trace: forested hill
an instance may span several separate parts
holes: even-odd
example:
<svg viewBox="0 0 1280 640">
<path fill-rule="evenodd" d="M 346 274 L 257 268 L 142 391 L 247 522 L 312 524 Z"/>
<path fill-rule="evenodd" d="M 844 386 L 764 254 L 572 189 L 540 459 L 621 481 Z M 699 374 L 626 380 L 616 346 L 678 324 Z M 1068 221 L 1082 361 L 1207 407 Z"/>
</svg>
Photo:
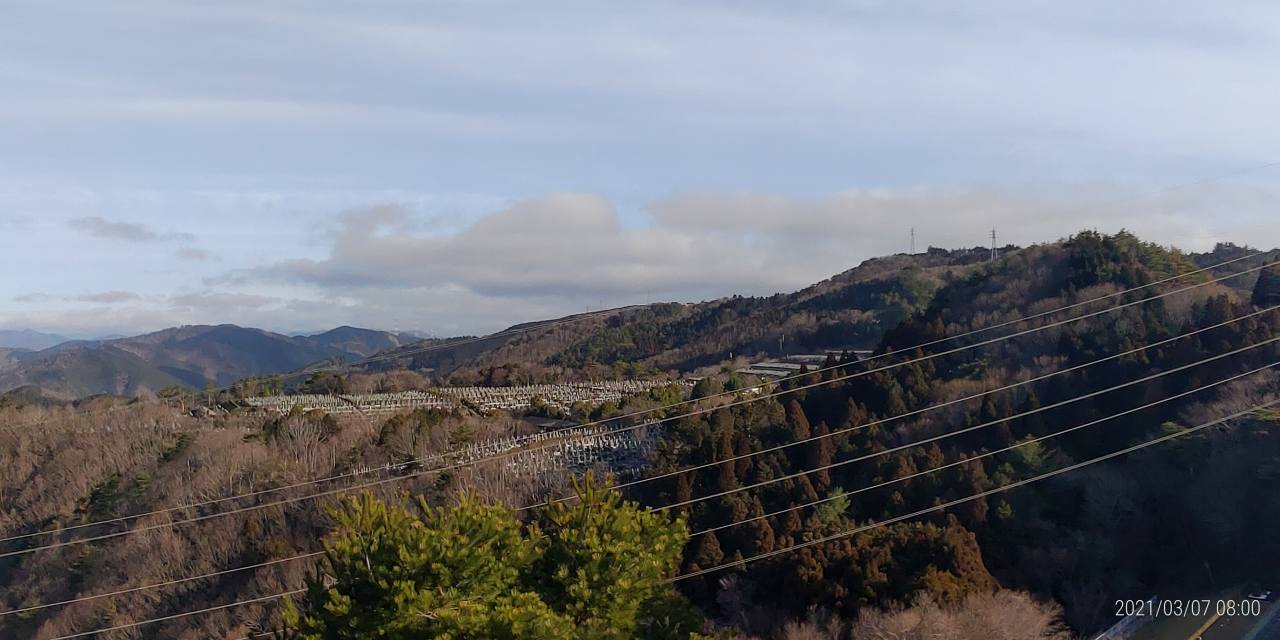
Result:
<svg viewBox="0 0 1280 640">
<path fill-rule="evenodd" d="M 346 326 L 310 336 L 288 336 L 268 331 L 225 324 L 176 327 L 142 335 L 110 340 L 65 342 L 43 350 L 16 352 L 0 349 L 0 393 L 24 387 L 58 398 L 74 399 L 96 394 L 151 395 L 173 385 L 200 390 L 210 385 L 225 385 L 250 375 L 289 372 L 320 361 L 354 360 L 416 340 L 411 336 Z"/>
<path fill-rule="evenodd" d="M 800 542 L 971 495 L 1145 441 L 1280 397 L 1280 377 L 1274 369 L 1200 391 L 1195 390 L 1280 360 L 1275 344 L 1206 363 L 1198 362 L 1262 343 L 1280 334 L 1280 313 L 1251 316 L 1272 292 L 1275 276 L 1253 273 L 1230 285 L 1214 284 L 1051 330 L 866 376 L 836 379 L 859 370 L 854 363 L 791 384 L 829 384 L 683 422 L 668 433 L 655 473 L 705 465 L 648 491 L 645 502 L 664 504 L 760 484 L 760 489 L 696 503 L 686 514 L 694 532 L 737 518 L 749 524 L 696 537 L 685 550 L 688 570 L 775 551 Z M 1092 635 L 1115 621 L 1108 603 L 1137 594 L 1198 592 L 1206 584 L 1256 584 L 1273 578 L 1280 566 L 1280 500 L 1280 432 L 1269 413 L 1026 488 L 965 503 L 941 513 L 767 560 L 727 582 L 722 575 L 688 588 L 692 598 L 715 611 L 716 603 L 752 597 L 763 610 L 750 624 L 766 630 L 770 619 L 800 616 L 815 605 L 851 618 L 868 608 L 909 602 L 923 594 L 935 601 L 957 602 L 1000 585 L 1060 603 L 1075 633 Z M 997 265 L 939 287 L 930 305 L 888 334 L 879 352 L 886 353 L 1167 277 L 1244 252 L 1223 246 L 1212 256 L 1188 256 L 1140 242 L 1130 235 L 1104 237 L 1086 232 L 1062 244 L 1029 248 L 1004 256 Z M 902 420 L 905 413 L 1079 365 L 1078 370 Z M 718 465 L 714 461 L 832 433 L 812 443 Z M 1224 323 L 1229 324 L 1122 358 L 1091 364 L 1100 359 Z M 1074 399 L 1186 365 L 1186 371 L 1099 394 L 1077 403 Z M 903 352 L 902 358 L 935 354 L 964 344 L 949 342 Z M 831 499 L 816 509 L 787 510 L 825 497 Z M 1209 279 L 1201 276 L 1167 285 L 1164 291 Z M 1162 403 L 1112 420 L 1105 418 L 1158 401 Z M 892 448 L 941 436 L 938 440 L 896 452 Z M 813 473 L 807 471 L 850 459 L 857 462 Z M 1231 267 L 1238 271 L 1261 263 L 1261 258 Z"/>
<path fill-rule="evenodd" d="M 761 298 L 739 296 L 698 304 L 641 306 L 616 315 L 545 358 L 548 364 L 577 367 L 595 363 L 641 362 L 657 368 L 684 371 L 730 359 L 732 355 L 752 356 L 877 348 L 885 334 L 916 313 L 929 309 L 943 309 L 959 323 L 972 327 L 1060 295 L 1099 285 L 1135 286 L 1145 277 L 1162 278 L 1243 255 L 1246 250 L 1232 245 L 1219 246 L 1214 252 L 1196 255 L 1171 252 L 1123 233 L 1110 241 L 1133 249 L 1104 251 L 1096 234 L 1084 234 L 1068 242 L 1021 249 L 1010 246 L 999 249 L 1004 258 L 993 268 L 988 248 L 948 251 L 934 248 L 920 255 L 898 255 L 868 260 L 855 268 L 794 293 Z M 499 349 L 480 360 L 490 364 L 501 362 L 508 352 Z M 1242 278 L 1225 284 L 1247 290 L 1255 278 Z M 1083 255 L 1082 245 L 1098 243 L 1098 255 Z M 516 341 L 510 352 L 531 348 L 528 341 Z M 964 287 L 965 282 L 981 283 L 985 291 Z"/>
<path fill-rule="evenodd" d="M 577 371 L 604 366 L 685 372 L 740 356 L 777 355 L 781 347 L 787 353 L 810 353 L 830 349 L 874 349 L 884 332 L 926 306 L 941 285 L 981 267 L 990 250 L 978 248 L 958 250 L 931 249 L 923 254 L 880 257 L 796 292 L 763 297 L 734 296 L 700 303 L 666 303 L 626 307 L 610 313 L 596 313 L 519 326 L 500 333 L 502 337 L 464 342 L 456 347 L 435 344 L 430 351 L 405 358 L 382 360 L 373 367 L 382 370 L 403 367 L 442 374 L 478 375 L 479 381 L 488 381 L 494 368 L 521 369 L 537 380 L 540 371 Z"/>
<path fill-rule="evenodd" d="M 691 305 L 670 304 L 641 307 L 609 319 L 601 329 L 584 336 L 547 358 L 550 365 L 581 366 L 591 363 L 640 362 L 659 368 L 686 371 L 741 355 L 821 352 L 826 349 L 873 349 L 885 331 L 925 306 L 945 282 L 975 270 L 990 253 L 983 249 L 949 251 L 934 249 L 919 255 L 898 255 L 868 260 L 859 266 L 797 292 L 766 297 L 735 297 Z"/>
<path fill-rule="evenodd" d="M 712 410 L 724 375 L 706 377 L 693 389 L 705 413 L 668 421 L 641 476 L 664 476 L 627 491 L 644 509 L 673 505 L 692 535 L 683 546 L 627 538 L 628 562 L 665 549 L 655 565 L 690 572 L 777 552 L 776 556 L 680 583 L 678 597 L 658 599 L 648 619 L 710 620 L 730 640 L 870 637 L 910 620 L 984 620 L 989 631 L 964 636 L 1036 640 L 1094 636 L 1115 621 L 1113 601 L 1162 594 L 1207 598 L 1226 588 L 1274 587 L 1280 559 L 1280 413 L 1263 412 L 1038 483 L 850 536 L 841 533 L 1025 480 L 1280 398 L 1280 376 L 1272 369 L 1221 385 L 1229 378 L 1276 363 L 1280 322 L 1280 272 L 1264 271 L 986 346 L 849 379 L 869 365 L 850 362 L 798 379 L 815 387 L 775 396 L 741 393 L 739 405 Z M 475 624 L 499 622 L 514 609 L 509 590 L 439 582 L 440 571 L 402 572 L 406 561 L 421 569 L 483 550 L 482 568 L 507 567 L 526 601 L 558 621 L 580 601 L 555 585 L 566 557 L 547 559 L 580 526 L 551 514 L 520 514 L 550 525 L 551 544 L 523 544 L 534 537 L 511 513 L 487 510 L 484 522 L 507 532 L 513 544 L 467 543 L 455 521 L 436 511 L 424 530 L 400 509 L 393 518 L 331 518 L 332 502 L 304 499 L 259 510 L 247 500 L 190 512 L 206 520 L 0 559 L 0 599 L 7 611 L 203 574 L 216 577 L 0 617 L 0 637 L 48 638 L 290 591 L 303 584 L 307 562 L 268 563 L 319 550 L 318 539 L 341 540 L 334 557 L 358 560 L 359 571 L 328 571 L 299 602 L 312 637 L 365 637 L 360 626 L 327 635 L 325 621 L 348 613 L 368 626 L 395 624 L 405 637 L 436 637 L 427 631 L 460 610 Z M 203 419 L 158 403 L 139 402 L 89 416 L 31 406 L 0 409 L 0 538 L 331 478 L 317 492 L 356 483 L 344 474 L 424 461 L 443 451 L 525 429 L 509 418 L 422 410 L 390 417 L 310 413 L 264 416 L 238 411 Z M 942 265 L 927 299 L 873 347 L 886 354 L 878 366 L 941 353 L 980 338 L 904 348 L 1104 295 L 1246 254 L 1232 245 L 1204 255 L 1181 254 L 1124 236 L 1084 233 L 1060 243 L 1006 251 L 994 262 Z M 520 507 L 565 491 L 563 477 L 499 463 L 461 473 L 408 475 L 371 488 L 386 502 L 417 494 L 432 506 L 455 505 L 464 490 Z M 280 624 L 278 604 L 262 601 L 194 616 L 168 618 L 138 633 L 156 638 L 242 638 Z M 4 551 L 161 523 L 162 517 L 11 541 Z M 688 633 L 564 633 L 559 638 L 688 638 Z M 1127 302 L 1209 280 L 1204 274 L 1121 297 Z M 609 411 L 647 411 L 671 399 L 640 394 Z M 648 573 L 622 576 L 618 586 L 658 593 Z M 820 635 L 833 617 L 856 630 Z M 813 288 L 812 300 L 845 288 L 837 283 Z M 1221 273 L 1258 267 L 1267 258 L 1251 258 Z M 1106 308 L 1092 303 L 1054 320 Z M 365 572 L 378 578 L 348 589 Z M 322 608 L 351 596 L 353 606 Z M 1162 345 L 1097 362 L 1159 341 Z M 460 537 L 421 536 L 440 529 Z"/>
<path fill-rule="evenodd" d="M 989 249 L 931 250 L 917 255 L 901 254 L 867 260 L 856 267 L 794 293 L 760 297 L 735 296 L 699 303 L 668 303 L 629 307 L 606 314 L 589 314 L 515 327 L 490 338 L 462 342 L 456 347 L 437 345 L 410 357 L 381 360 L 372 367 L 383 370 L 406 367 L 478 383 L 499 383 L 521 377 L 525 382 L 589 371 L 598 376 L 602 369 L 689 372 L 741 358 L 751 359 L 789 354 L 878 348 L 883 337 L 907 318 L 931 308 L 947 310 L 948 323 L 973 327 L 1056 296 L 1100 285 L 1137 282 L 1139 272 L 1158 279 L 1244 255 L 1247 249 L 1227 244 L 1205 254 L 1185 254 L 1146 244 L 1125 233 L 1114 241 L 1132 244 L 1141 255 L 1117 272 L 1075 276 L 1068 282 L 1068 249 L 1097 236 L 1086 233 L 1070 243 L 1055 243 L 1023 249 L 1009 246 L 1000 249 L 1001 260 L 993 267 Z M 974 291 L 951 286 L 972 279 L 991 291 Z M 1223 284 L 1245 292 L 1254 279 L 1242 278 Z M 1102 256 L 1074 258 L 1098 261 Z"/>
</svg>

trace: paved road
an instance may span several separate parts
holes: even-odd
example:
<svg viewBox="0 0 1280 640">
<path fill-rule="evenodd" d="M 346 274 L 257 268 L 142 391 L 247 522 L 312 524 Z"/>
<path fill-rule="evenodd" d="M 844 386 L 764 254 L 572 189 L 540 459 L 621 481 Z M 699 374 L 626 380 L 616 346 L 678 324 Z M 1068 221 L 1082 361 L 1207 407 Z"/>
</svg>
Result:
<svg viewBox="0 0 1280 640">
<path fill-rule="evenodd" d="M 1264 607 L 1260 616 L 1236 616 L 1220 618 L 1204 632 L 1200 639 L 1189 639 L 1193 640 L 1280 640 L 1280 608 L 1276 603 L 1264 603 Z"/>
<path fill-rule="evenodd" d="M 1271 607 L 1269 615 L 1264 612 L 1263 620 L 1255 628 L 1250 634 L 1246 636 L 1245 640 L 1280 640 L 1280 603 L 1271 603 Z"/>
</svg>

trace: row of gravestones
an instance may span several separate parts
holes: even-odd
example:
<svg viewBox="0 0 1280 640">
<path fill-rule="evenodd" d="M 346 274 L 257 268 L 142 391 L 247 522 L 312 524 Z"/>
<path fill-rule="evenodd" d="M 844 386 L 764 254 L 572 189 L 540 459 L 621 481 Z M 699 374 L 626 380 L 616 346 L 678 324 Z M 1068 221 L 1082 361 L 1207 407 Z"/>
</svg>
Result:
<svg viewBox="0 0 1280 640">
<path fill-rule="evenodd" d="M 412 391 L 372 394 L 355 394 L 341 395 L 307 394 L 245 398 L 243 402 L 251 407 L 285 413 L 298 406 L 305 410 L 320 410 L 332 413 L 382 413 L 418 408 L 450 408 L 465 402 L 482 410 L 511 410 L 529 408 L 536 398 L 541 398 L 553 407 L 567 409 L 578 403 L 599 404 L 610 401 L 620 401 L 624 395 L 639 393 L 670 383 L 665 381 L 645 380 L 626 380 L 591 383 L 573 383 L 546 385 L 526 385 L 510 387 L 439 387 L 428 392 Z"/>
</svg>

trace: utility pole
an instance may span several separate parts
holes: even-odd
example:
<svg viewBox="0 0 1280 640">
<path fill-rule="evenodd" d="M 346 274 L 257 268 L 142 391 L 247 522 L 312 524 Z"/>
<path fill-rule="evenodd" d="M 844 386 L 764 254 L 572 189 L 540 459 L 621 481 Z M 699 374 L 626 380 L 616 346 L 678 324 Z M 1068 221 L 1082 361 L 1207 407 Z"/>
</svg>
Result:
<svg viewBox="0 0 1280 640">
<path fill-rule="evenodd" d="M 910 230 L 910 254 L 914 255 L 916 252 L 916 247 L 915 240 L 916 234 L 915 229 L 913 226 Z"/>
<path fill-rule="evenodd" d="M 991 255 L 990 257 L 991 261 L 995 261 L 997 257 L 997 232 L 994 226 L 991 231 Z"/>
</svg>

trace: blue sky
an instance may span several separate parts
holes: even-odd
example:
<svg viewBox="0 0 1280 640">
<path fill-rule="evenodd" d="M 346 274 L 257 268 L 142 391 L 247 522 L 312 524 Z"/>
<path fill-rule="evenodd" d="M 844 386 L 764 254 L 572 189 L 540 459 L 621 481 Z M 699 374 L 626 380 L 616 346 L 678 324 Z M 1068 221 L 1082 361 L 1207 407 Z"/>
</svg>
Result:
<svg viewBox="0 0 1280 640">
<path fill-rule="evenodd" d="M 1084 227 L 1129 228 L 1158 242 L 1203 250 L 1219 240 L 1280 245 L 1275 204 L 1280 167 L 1255 169 L 1280 158 L 1280 90 L 1272 79 L 1280 59 L 1280 9 L 1269 3 L 858 2 L 794 3 L 128 2 L 63 4 L 8 2 L 0 31 L 0 250 L 8 277 L 0 281 L 0 328 L 31 328 L 82 336 L 145 331 L 182 323 L 232 322 L 289 331 L 353 324 L 451 334 L 493 330 L 519 321 L 610 305 L 792 290 L 880 254 L 904 250 L 909 227 L 918 227 L 921 245 L 972 246 L 994 225 L 1012 242 L 1050 241 Z"/>
</svg>

